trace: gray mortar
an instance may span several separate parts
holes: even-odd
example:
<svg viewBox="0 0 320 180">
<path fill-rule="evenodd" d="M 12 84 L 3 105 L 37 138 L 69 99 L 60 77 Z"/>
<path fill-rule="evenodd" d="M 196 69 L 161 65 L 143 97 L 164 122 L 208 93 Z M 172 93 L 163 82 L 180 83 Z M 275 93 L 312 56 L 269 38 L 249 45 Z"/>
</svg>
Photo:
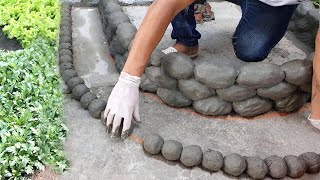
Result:
<svg viewBox="0 0 320 180">
<path fill-rule="evenodd" d="M 258 97 L 260 96 L 256 96 L 249 99 L 239 102 L 233 102 L 233 108 L 238 114 L 242 116 L 249 117 L 256 116 L 267 112 L 272 109 L 272 102 L 269 100 L 264 98 Z"/>
<path fill-rule="evenodd" d="M 169 140 L 165 141 L 162 147 L 161 151 L 163 156 L 168 160 L 175 161 L 180 159 L 181 153 L 183 148 L 181 143 L 175 140 Z"/>
<path fill-rule="evenodd" d="M 84 84 L 84 80 L 81 78 L 77 76 L 74 77 L 69 79 L 66 84 L 67 84 L 68 87 L 70 91 L 71 90 L 77 85 L 80 84 Z"/>
<path fill-rule="evenodd" d="M 262 97 L 268 98 L 273 100 L 277 100 L 283 98 L 284 98 L 291 95 L 292 93 L 296 91 L 297 87 L 298 86 L 285 82 L 280 82 L 280 83 L 272 87 L 265 88 L 261 88 L 257 90 L 257 94 Z"/>
<path fill-rule="evenodd" d="M 192 75 L 193 77 L 193 69 L 195 65 L 190 57 L 184 54 L 180 53 L 170 53 L 165 56 L 164 57 L 161 64 L 165 73 L 172 77 L 176 79 L 186 79 L 191 77 Z"/>
<path fill-rule="evenodd" d="M 75 86 L 72 90 L 72 94 L 73 98 L 79 101 L 84 94 L 91 91 L 90 90 L 85 84 L 79 84 Z"/>
<path fill-rule="evenodd" d="M 290 61 L 286 63 L 281 66 L 282 70 L 284 71 L 286 75 L 285 80 L 286 81 L 292 84 L 299 85 L 307 84 L 307 83 L 311 82 L 313 73 L 312 62 L 307 60 L 293 60 L 295 61 Z"/>
<path fill-rule="evenodd" d="M 236 102 L 243 101 L 256 95 L 257 93 L 255 89 L 250 88 L 235 84 L 235 85 L 229 87 L 225 89 L 220 89 L 216 90 L 217 93 L 223 100 L 231 102 Z"/>
<path fill-rule="evenodd" d="M 66 82 L 68 82 L 69 79 L 73 77 L 76 77 L 77 76 L 77 72 L 73 69 L 67 69 L 63 72 L 62 73 L 62 79 Z"/>
<path fill-rule="evenodd" d="M 183 107 L 188 106 L 192 104 L 192 101 L 184 96 L 185 95 L 181 94 L 182 93 L 176 90 L 172 90 L 163 88 L 158 88 L 157 91 L 157 95 L 167 104 L 171 106 L 178 107 Z"/>
<path fill-rule="evenodd" d="M 189 145 L 191 146 L 184 147 L 181 154 L 180 160 L 182 164 L 188 167 L 193 167 L 199 165 L 202 161 L 203 153 L 200 146 L 196 145 Z"/>
<path fill-rule="evenodd" d="M 224 163 L 223 168 L 224 172 L 230 175 L 235 176 L 239 176 L 245 171 L 246 167 L 246 163 L 244 158 L 240 155 L 236 153 L 232 153 L 234 154 L 230 154 L 224 157 Z"/>
<path fill-rule="evenodd" d="M 297 110 L 303 106 L 307 101 L 310 97 L 310 94 L 308 93 L 296 92 L 291 95 L 281 99 L 275 101 L 275 105 L 274 106 L 276 110 L 283 112 L 292 112 Z"/>
<path fill-rule="evenodd" d="M 88 109 L 89 106 L 91 102 L 95 99 L 97 99 L 97 96 L 91 92 L 89 92 L 85 93 L 81 98 L 80 101 L 81 105 L 84 109 Z"/>
<path fill-rule="evenodd" d="M 90 104 L 88 107 L 90 115 L 95 118 L 97 118 L 97 119 L 101 117 L 101 112 L 104 111 L 107 104 L 104 100 L 98 99 L 94 99 Z"/>
<path fill-rule="evenodd" d="M 222 168 L 223 164 L 223 157 L 222 153 L 218 151 L 214 151 L 209 149 L 205 153 L 204 151 L 202 162 L 202 166 L 208 170 L 215 172 L 219 171 Z"/>
<path fill-rule="evenodd" d="M 229 66 L 210 63 L 205 62 L 199 65 L 195 66 L 194 71 L 195 77 L 198 81 L 202 82 L 211 88 L 215 89 L 219 89 L 226 88 L 234 84 L 236 78 L 238 74 L 238 73 L 233 67 Z"/>
<path fill-rule="evenodd" d="M 302 154 L 297 158 L 302 159 L 306 162 L 306 166 L 307 166 L 306 172 L 311 174 L 314 173 L 318 173 L 320 170 L 320 156 L 317 154 L 313 152 L 307 152 Z"/>
<path fill-rule="evenodd" d="M 154 155 L 159 154 L 161 150 L 164 143 L 164 141 L 162 137 L 156 134 L 149 134 L 151 135 L 147 135 L 144 139 L 143 146 L 144 150 L 150 154 Z"/>
<path fill-rule="evenodd" d="M 213 115 L 211 116 L 220 115 L 224 115 L 228 114 L 232 111 L 232 107 L 231 103 L 225 101 L 220 98 L 221 97 L 215 96 L 213 96 L 206 99 L 195 101 L 193 103 L 193 108 L 195 111 L 205 115 Z"/>
<path fill-rule="evenodd" d="M 177 85 L 177 80 L 170 77 L 165 74 L 161 68 L 157 67 L 147 67 L 145 71 L 146 76 L 153 82 L 160 87 L 170 89 L 176 89 Z"/>
<path fill-rule="evenodd" d="M 258 157 L 247 157 L 246 160 L 247 167 L 246 172 L 248 175 L 254 179 L 263 179 L 266 175 L 268 171 L 268 168 L 266 164 L 263 160 Z"/>
<path fill-rule="evenodd" d="M 255 88 L 271 87 L 279 83 L 284 79 L 285 75 L 283 71 L 282 71 L 280 67 L 274 64 L 260 62 L 258 63 L 250 63 L 246 65 L 245 65 L 240 69 L 240 73 L 237 79 L 237 83 L 241 85 L 250 87 Z"/>
<path fill-rule="evenodd" d="M 268 175 L 269 175 L 274 178 L 284 178 L 286 176 L 287 172 L 287 167 L 286 163 L 281 157 L 275 155 L 271 156 L 270 156 L 264 159 L 265 162 L 268 167 Z"/>
<path fill-rule="evenodd" d="M 179 80 L 178 85 L 179 89 L 182 93 L 184 95 L 188 98 L 192 100 L 199 100 L 207 98 L 212 95 L 214 94 L 209 88 L 202 83 L 194 79 L 182 80 Z"/>
<path fill-rule="evenodd" d="M 286 163 L 288 171 L 287 174 L 290 177 L 294 178 L 298 178 L 300 177 L 306 172 L 307 166 L 306 162 L 302 159 L 297 157 L 298 156 L 291 155 L 287 155 L 289 156 L 285 156 L 284 159 Z"/>
</svg>

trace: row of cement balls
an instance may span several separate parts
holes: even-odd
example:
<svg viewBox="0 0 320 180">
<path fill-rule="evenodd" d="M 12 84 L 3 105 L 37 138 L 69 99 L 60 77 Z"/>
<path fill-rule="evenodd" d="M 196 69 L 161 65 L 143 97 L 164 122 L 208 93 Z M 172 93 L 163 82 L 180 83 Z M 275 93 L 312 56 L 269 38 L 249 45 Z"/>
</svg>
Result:
<svg viewBox="0 0 320 180">
<path fill-rule="evenodd" d="M 200 146 L 194 145 L 183 147 L 181 143 L 175 140 L 168 140 L 164 141 L 162 137 L 156 134 L 150 134 L 145 137 L 143 147 L 146 152 L 152 155 L 156 155 L 161 152 L 164 158 L 170 161 L 180 161 L 185 167 L 194 167 L 199 165 L 212 172 L 216 172 L 222 170 L 226 173 L 232 176 L 239 176 L 245 173 L 255 179 L 263 179 L 267 175 L 273 178 L 282 178 L 289 176 L 292 178 L 297 178 L 302 176 L 305 172 L 311 174 L 320 172 L 320 155 L 313 152 L 304 153 L 299 156 L 289 155 L 282 158 L 276 155 L 270 156 L 263 160 L 258 157 L 244 157 L 236 153 L 230 154 L 224 157 L 220 151 L 208 150 L 203 153 Z"/>
<path fill-rule="evenodd" d="M 106 106 L 106 102 L 104 100 L 98 99 L 96 95 L 90 91 L 90 90 L 85 84 L 83 79 L 79 77 L 73 65 L 72 41 L 72 28 L 71 8 L 72 8 L 71 4 L 66 3 L 62 5 L 61 14 L 60 32 L 59 37 L 60 35 L 59 44 L 59 70 L 63 80 L 64 80 L 68 87 L 68 88 L 72 93 L 72 97 L 77 100 L 80 101 L 81 105 L 84 109 L 88 109 L 92 117 L 96 118 L 100 118 L 100 113 L 104 110 Z"/>
</svg>

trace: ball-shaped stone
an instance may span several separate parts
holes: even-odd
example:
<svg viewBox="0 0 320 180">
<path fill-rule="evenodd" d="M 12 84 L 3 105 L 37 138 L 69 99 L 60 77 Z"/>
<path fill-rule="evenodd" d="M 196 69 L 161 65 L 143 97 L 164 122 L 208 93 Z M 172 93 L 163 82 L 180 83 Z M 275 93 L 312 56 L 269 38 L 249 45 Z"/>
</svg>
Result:
<svg viewBox="0 0 320 180">
<path fill-rule="evenodd" d="M 267 173 L 268 172 L 268 168 L 264 161 L 258 157 L 247 157 L 246 160 L 247 167 L 246 172 L 248 175 L 254 179 L 263 179 Z"/>
<path fill-rule="evenodd" d="M 165 72 L 170 76 L 176 79 L 186 79 L 192 76 L 193 74 L 194 63 L 190 57 L 184 54 L 180 53 L 170 53 L 166 55 L 165 55 L 162 61 L 162 65 Z"/>
<path fill-rule="evenodd" d="M 73 77 L 76 77 L 77 76 L 77 72 L 73 69 L 67 69 L 62 73 L 62 77 L 65 82 L 68 82 L 69 79 Z"/>
<path fill-rule="evenodd" d="M 102 111 L 104 111 L 106 107 L 107 103 L 103 100 L 99 99 L 94 99 L 90 104 L 88 107 L 89 112 L 92 117 L 99 119 L 101 116 Z"/>
<path fill-rule="evenodd" d="M 182 164 L 188 167 L 191 167 L 199 165 L 202 161 L 203 154 L 200 146 L 196 145 L 192 145 L 190 146 L 184 147 L 181 154 L 180 160 Z"/>
<path fill-rule="evenodd" d="M 179 142 L 175 140 L 167 140 L 169 141 L 165 141 L 162 147 L 161 151 L 163 156 L 168 160 L 175 161 L 175 160 L 179 160 L 182 150 L 182 144 Z"/>
<path fill-rule="evenodd" d="M 150 154 L 154 155 L 159 154 L 161 150 L 164 143 L 164 141 L 162 137 L 157 134 L 150 134 L 146 136 L 144 140 L 143 145 L 144 150 Z"/>
<path fill-rule="evenodd" d="M 97 96 L 91 92 L 88 92 L 86 93 L 81 97 L 80 102 L 82 107 L 86 109 L 87 109 L 91 102 L 95 99 L 97 99 Z"/>
<path fill-rule="evenodd" d="M 220 170 L 222 168 L 223 164 L 223 157 L 222 153 L 218 151 L 209 150 L 205 152 L 204 151 L 202 162 L 202 166 L 207 169 L 211 171 L 216 172 Z"/>
<path fill-rule="evenodd" d="M 81 78 L 77 76 L 71 78 L 67 81 L 67 85 L 70 91 L 71 90 L 77 85 L 80 84 L 84 84 L 84 80 Z"/>
<path fill-rule="evenodd" d="M 245 171 L 246 167 L 246 163 L 244 158 L 240 155 L 236 153 L 232 153 L 234 154 L 230 154 L 224 157 L 224 163 L 223 168 L 224 172 L 225 172 L 230 175 L 235 176 L 239 176 Z"/>
<path fill-rule="evenodd" d="M 308 152 L 301 154 L 298 158 L 302 159 L 306 162 L 307 168 L 306 172 L 311 174 L 314 173 L 318 173 L 320 170 L 320 156 L 317 154 L 313 152 Z"/>
<path fill-rule="evenodd" d="M 84 94 L 90 91 L 88 87 L 84 84 L 79 84 L 75 86 L 72 90 L 72 94 L 73 98 L 79 101 Z"/>
<path fill-rule="evenodd" d="M 291 155 L 287 155 L 289 156 L 285 156 L 284 159 L 287 165 L 288 170 L 287 175 L 293 178 L 298 178 L 300 177 L 306 172 L 307 166 L 306 162 L 302 159 L 297 157 L 298 156 Z"/>
<path fill-rule="evenodd" d="M 268 175 L 269 175 L 274 178 L 284 178 L 286 176 L 287 172 L 287 166 L 284 160 L 280 157 L 276 155 L 272 155 L 274 156 L 270 156 L 264 159 L 265 162 L 268 167 Z"/>
</svg>

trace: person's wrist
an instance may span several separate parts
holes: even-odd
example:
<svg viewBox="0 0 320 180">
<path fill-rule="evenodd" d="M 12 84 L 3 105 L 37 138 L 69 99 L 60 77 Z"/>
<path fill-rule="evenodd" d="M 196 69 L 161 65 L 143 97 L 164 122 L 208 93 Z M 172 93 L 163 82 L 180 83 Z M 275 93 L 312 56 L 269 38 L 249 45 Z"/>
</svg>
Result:
<svg viewBox="0 0 320 180">
<path fill-rule="evenodd" d="M 141 82 L 141 78 L 137 76 L 132 75 L 126 72 L 122 71 L 119 78 L 119 82 L 122 82 L 131 86 L 135 87 L 139 87 Z"/>
</svg>

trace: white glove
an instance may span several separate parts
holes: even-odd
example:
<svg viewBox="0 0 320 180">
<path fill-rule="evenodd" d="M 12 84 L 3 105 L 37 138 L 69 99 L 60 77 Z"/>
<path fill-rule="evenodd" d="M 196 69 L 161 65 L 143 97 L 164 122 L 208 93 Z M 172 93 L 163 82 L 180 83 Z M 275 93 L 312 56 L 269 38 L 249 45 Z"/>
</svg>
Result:
<svg viewBox="0 0 320 180">
<path fill-rule="evenodd" d="M 122 71 L 119 80 L 113 89 L 109 98 L 106 108 L 104 112 L 104 119 L 108 118 L 106 124 L 107 128 L 107 132 L 110 133 L 112 127 L 111 137 L 114 138 L 116 137 L 120 128 L 121 122 L 123 118 L 123 126 L 122 131 L 121 138 L 125 138 L 129 136 L 129 131 L 133 118 L 140 125 L 139 104 L 139 86 L 141 82 L 141 77 L 133 76 Z"/>
<path fill-rule="evenodd" d="M 311 119 L 311 115 L 309 115 L 308 119 L 313 126 L 319 130 L 320 130 L 320 120 Z"/>
</svg>

